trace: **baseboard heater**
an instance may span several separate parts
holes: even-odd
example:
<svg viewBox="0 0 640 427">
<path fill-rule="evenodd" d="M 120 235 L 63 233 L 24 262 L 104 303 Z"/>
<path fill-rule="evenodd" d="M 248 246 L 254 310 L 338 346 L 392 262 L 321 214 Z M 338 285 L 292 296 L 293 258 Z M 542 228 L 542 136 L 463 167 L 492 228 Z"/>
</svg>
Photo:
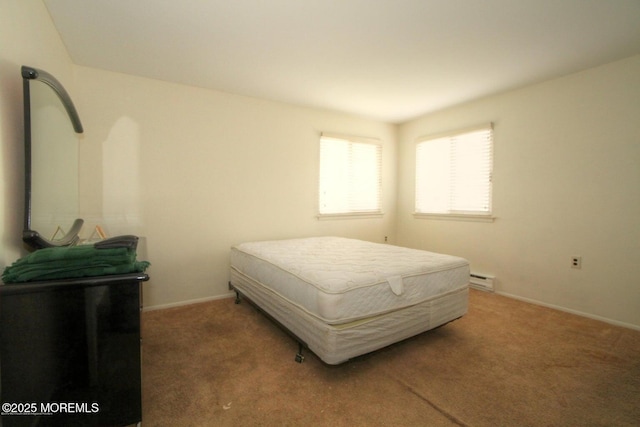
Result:
<svg viewBox="0 0 640 427">
<path fill-rule="evenodd" d="M 481 290 L 493 292 L 494 290 L 494 281 L 495 277 L 493 276 L 476 273 L 471 272 L 470 277 L 470 287 Z"/>
</svg>

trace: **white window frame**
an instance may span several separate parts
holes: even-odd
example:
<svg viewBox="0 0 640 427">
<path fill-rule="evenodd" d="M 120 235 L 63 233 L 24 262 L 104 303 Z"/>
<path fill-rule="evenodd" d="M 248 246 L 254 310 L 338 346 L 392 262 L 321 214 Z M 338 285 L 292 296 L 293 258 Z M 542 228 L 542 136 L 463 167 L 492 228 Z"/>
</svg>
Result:
<svg viewBox="0 0 640 427">
<path fill-rule="evenodd" d="M 416 142 L 415 201 L 414 217 L 422 218 L 493 221 L 492 201 L 493 193 L 492 177 L 493 169 L 493 123 L 487 124 L 445 133 L 418 138 Z M 455 172 L 460 170 L 468 171 L 461 174 Z"/>
<path fill-rule="evenodd" d="M 382 216 L 382 143 L 379 139 L 322 133 L 320 137 L 320 145 L 318 211 L 318 218 L 323 219 L 365 217 L 375 217 Z M 365 163 L 361 164 L 355 163 L 359 159 L 365 159 Z M 363 168 L 361 172 L 357 172 L 359 167 Z M 363 186 L 371 188 L 363 190 Z"/>
</svg>

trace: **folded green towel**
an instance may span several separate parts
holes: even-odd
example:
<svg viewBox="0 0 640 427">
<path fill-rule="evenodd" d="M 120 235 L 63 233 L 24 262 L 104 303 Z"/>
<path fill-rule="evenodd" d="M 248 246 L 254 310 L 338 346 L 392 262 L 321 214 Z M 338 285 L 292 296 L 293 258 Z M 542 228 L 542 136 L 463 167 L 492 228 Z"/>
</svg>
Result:
<svg viewBox="0 0 640 427">
<path fill-rule="evenodd" d="M 26 256 L 16 261 L 14 265 L 30 264 L 71 260 L 86 260 L 96 258 L 110 259 L 110 257 L 120 257 L 127 258 L 136 256 L 136 251 L 123 247 L 119 248 L 103 249 L 98 249 L 92 245 L 81 245 L 75 246 L 53 247 L 41 249 L 33 252 Z"/>
<path fill-rule="evenodd" d="M 3 283 L 10 283 L 73 278 L 130 273 L 137 272 L 144 272 L 151 263 L 144 261 L 137 261 L 135 249 L 123 248 L 97 249 L 92 245 L 80 246 L 58 247 L 40 249 L 16 261 L 10 266 L 6 267 L 2 275 Z"/>
</svg>

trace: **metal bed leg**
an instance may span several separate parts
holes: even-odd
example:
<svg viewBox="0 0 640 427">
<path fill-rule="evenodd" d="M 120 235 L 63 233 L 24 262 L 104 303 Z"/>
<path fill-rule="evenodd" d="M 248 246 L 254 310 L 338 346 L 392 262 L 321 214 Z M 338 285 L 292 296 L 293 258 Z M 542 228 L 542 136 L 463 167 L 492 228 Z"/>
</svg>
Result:
<svg viewBox="0 0 640 427">
<path fill-rule="evenodd" d="M 228 285 L 229 290 L 231 290 L 235 292 L 236 296 L 235 300 L 235 304 L 240 304 L 241 300 L 240 296 L 240 292 L 236 289 L 234 287 L 230 281 L 229 280 Z"/>
<path fill-rule="evenodd" d="M 303 344 L 299 342 L 299 348 L 298 352 L 295 356 L 295 361 L 298 363 L 302 363 L 304 360 L 304 355 L 302 354 L 303 350 Z"/>
</svg>

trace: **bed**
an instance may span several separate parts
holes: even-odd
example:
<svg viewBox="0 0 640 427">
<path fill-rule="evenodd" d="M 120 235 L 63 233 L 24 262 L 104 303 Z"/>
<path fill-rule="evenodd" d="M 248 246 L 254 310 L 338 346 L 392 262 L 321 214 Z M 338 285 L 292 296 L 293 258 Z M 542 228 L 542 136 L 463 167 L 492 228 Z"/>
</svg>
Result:
<svg viewBox="0 0 640 427">
<path fill-rule="evenodd" d="M 308 238 L 241 243 L 232 247 L 230 257 L 230 287 L 237 293 L 236 304 L 244 297 L 293 335 L 300 345 L 295 358 L 300 363 L 303 359 L 302 350 L 307 347 L 325 363 L 335 365 L 445 324 L 466 314 L 468 305 L 469 263 L 464 258 L 396 246 L 338 237 L 313 237 Z"/>
</svg>

